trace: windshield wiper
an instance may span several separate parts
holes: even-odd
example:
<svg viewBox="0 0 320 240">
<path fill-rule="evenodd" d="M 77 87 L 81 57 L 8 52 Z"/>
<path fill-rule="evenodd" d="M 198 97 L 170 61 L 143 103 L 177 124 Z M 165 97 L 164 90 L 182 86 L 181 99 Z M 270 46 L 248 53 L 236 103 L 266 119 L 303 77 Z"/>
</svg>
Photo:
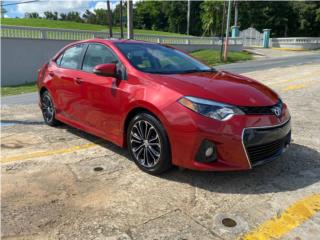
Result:
<svg viewBox="0 0 320 240">
<path fill-rule="evenodd" d="M 213 72 L 217 71 L 213 68 L 209 68 L 211 69 L 192 69 L 179 72 L 180 73 L 187 73 L 202 72 Z"/>
<path fill-rule="evenodd" d="M 217 71 L 213 68 L 209 68 L 211 69 L 191 69 L 183 71 L 145 71 L 145 72 L 153 74 L 182 74 L 198 72 L 215 72 Z"/>
</svg>

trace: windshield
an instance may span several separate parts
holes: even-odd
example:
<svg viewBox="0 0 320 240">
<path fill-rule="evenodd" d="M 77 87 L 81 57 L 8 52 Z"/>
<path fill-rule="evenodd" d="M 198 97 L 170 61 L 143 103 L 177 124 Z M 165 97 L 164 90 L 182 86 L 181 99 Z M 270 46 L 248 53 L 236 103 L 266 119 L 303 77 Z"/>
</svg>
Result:
<svg viewBox="0 0 320 240">
<path fill-rule="evenodd" d="M 209 67 L 200 62 L 186 54 L 182 52 L 172 48 L 160 45 L 144 43 L 145 44 L 137 43 L 114 43 L 117 47 L 126 57 L 134 67 L 144 72 L 152 73 L 167 74 L 184 73 L 193 72 L 212 71 L 212 68 Z"/>
</svg>

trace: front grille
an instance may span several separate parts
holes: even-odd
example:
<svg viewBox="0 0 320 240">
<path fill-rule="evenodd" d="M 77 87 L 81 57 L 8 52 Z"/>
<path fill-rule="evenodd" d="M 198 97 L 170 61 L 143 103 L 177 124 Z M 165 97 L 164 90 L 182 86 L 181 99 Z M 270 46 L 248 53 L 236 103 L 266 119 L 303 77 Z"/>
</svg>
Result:
<svg viewBox="0 0 320 240">
<path fill-rule="evenodd" d="M 258 162 L 266 160 L 277 156 L 281 154 L 285 145 L 289 144 L 290 142 L 290 131 L 286 136 L 278 140 L 263 144 L 254 146 L 246 147 L 248 156 L 250 161 L 252 165 L 256 165 Z"/>
<path fill-rule="evenodd" d="M 249 115 L 272 115 L 275 113 L 271 110 L 275 107 L 279 107 L 282 110 L 283 105 L 280 99 L 279 102 L 277 104 L 270 106 L 257 106 L 259 107 L 253 106 L 248 107 L 246 106 L 239 106 L 240 109 L 245 113 Z"/>
</svg>

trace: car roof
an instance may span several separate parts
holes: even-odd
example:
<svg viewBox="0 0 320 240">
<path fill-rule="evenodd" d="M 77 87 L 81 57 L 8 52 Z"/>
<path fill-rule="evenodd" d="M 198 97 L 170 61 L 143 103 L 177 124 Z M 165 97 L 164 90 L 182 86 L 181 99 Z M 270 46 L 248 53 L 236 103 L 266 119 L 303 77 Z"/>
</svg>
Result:
<svg viewBox="0 0 320 240">
<path fill-rule="evenodd" d="M 125 39 L 109 39 L 93 38 L 95 39 L 91 39 L 80 41 L 78 41 L 83 43 L 90 42 L 94 42 L 107 43 L 105 44 L 112 43 L 127 43 L 144 44 L 153 44 L 157 45 L 157 43 L 155 43 L 144 41 L 135 40 Z"/>
</svg>

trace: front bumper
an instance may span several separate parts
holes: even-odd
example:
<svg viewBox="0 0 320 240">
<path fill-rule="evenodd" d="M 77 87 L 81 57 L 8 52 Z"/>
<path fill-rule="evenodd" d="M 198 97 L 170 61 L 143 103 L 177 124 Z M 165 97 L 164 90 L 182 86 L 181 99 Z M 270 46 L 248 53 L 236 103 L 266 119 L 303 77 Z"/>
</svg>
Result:
<svg viewBox="0 0 320 240">
<path fill-rule="evenodd" d="M 190 169 L 208 171 L 224 171 L 247 170 L 275 159 L 281 155 L 290 142 L 291 136 L 290 115 L 285 103 L 282 115 L 279 117 L 272 115 L 241 115 L 235 116 L 228 120 L 223 122 L 204 117 L 178 104 L 176 104 L 168 110 L 166 127 L 171 145 L 172 160 L 173 164 L 179 166 Z M 204 140 L 212 141 L 215 144 L 217 156 L 216 160 L 211 162 L 201 162 L 197 161 L 197 154 Z"/>
<path fill-rule="evenodd" d="M 291 141 L 291 132 L 290 119 L 286 122 L 275 126 L 269 127 L 259 127 L 247 128 L 243 130 L 242 139 L 243 146 L 245 150 L 247 159 L 252 167 L 258 166 L 264 164 L 273 160 L 280 156 L 289 145 Z"/>
</svg>

